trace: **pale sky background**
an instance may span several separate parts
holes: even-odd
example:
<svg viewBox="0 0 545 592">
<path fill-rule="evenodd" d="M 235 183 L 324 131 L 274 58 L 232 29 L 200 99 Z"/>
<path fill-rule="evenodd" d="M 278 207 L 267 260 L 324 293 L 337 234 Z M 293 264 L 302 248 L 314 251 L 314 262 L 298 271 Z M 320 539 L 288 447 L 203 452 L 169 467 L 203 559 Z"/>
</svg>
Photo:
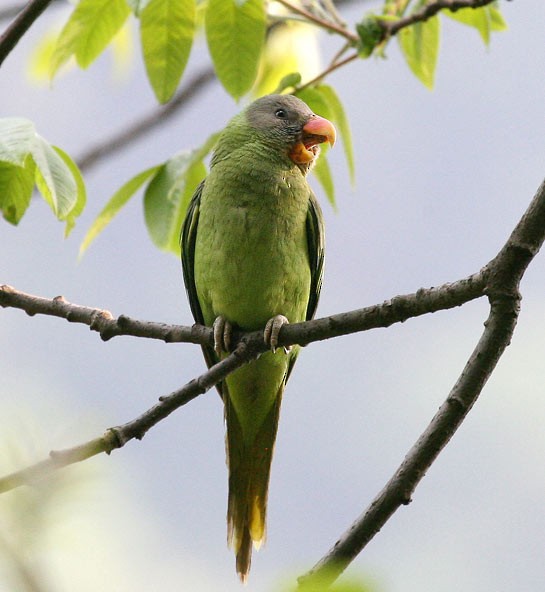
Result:
<svg viewBox="0 0 545 592">
<path fill-rule="evenodd" d="M 325 212 L 327 232 L 326 272 L 318 316 L 355 309 L 474 273 L 499 251 L 545 175 L 545 11 L 541 0 L 500 3 L 510 30 L 495 35 L 487 50 L 475 31 L 445 20 L 435 90 L 429 93 L 410 73 L 393 41 L 387 59 L 356 62 L 330 77 L 346 107 L 354 136 L 357 184 L 351 189 L 341 148 L 331 151 L 339 211 L 334 213 L 313 180 Z M 267 545 L 255 554 L 247 592 L 269 592 L 307 570 L 324 554 L 381 489 L 449 392 L 480 334 L 489 308 L 480 301 L 389 328 L 311 345 L 302 352 L 285 394 L 271 481 Z M 545 586 L 545 254 L 531 264 L 522 285 L 523 307 L 515 337 L 473 411 L 416 490 L 412 504 L 400 509 L 346 572 L 370 583 L 380 592 L 541 591 Z M 240 591 L 232 555 L 224 543 L 227 478 L 224 460 L 222 407 L 214 391 L 187 405 L 149 432 L 143 441 L 90 460 L 64 478 L 77 484 L 65 490 L 44 523 L 30 519 L 33 546 L 24 545 L 48 592 Z M 142 319 L 185 324 L 192 323 L 178 259 L 155 249 L 146 235 L 140 197 L 135 198 L 78 263 L 77 250 L 87 228 L 112 193 L 134 174 L 184 148 L 196 147 L 240 108 L 215 83 L 167 125 L 87 172 L 88 206 L 69 240 L 42 200 L 35 200 L 18 228 L 0 222 L 0 281 L 45 298 L 62 294 L 70 301 Z M 205 369 L 198 347 L 119 336 L 106 344 L 84 326 L 45 316 L 29 317 L 20 310 L 0 310 L 0 393 L 3 454 L 0 463 L 2 473 L 45 456 L 49 449 L 74 445 L 101 434 L 106 428 L 130 420 Z M 155 104 L 137 49 L 131 76 L 116 80 L 107 54 L 87 71 L 72 70 L 49 87 L 30 83 L 24 71 L 33 46 L 50 27 L 66 19 L 66 7 L 50 7 L 0 69 L 0 115 L 31 118 L 42 136 L 77 157 L 84 149 L 148 112 Z M 30 490 L 0 498 L 2 531 L 17 532 L 8 517 L 16 499 L 36 502 Z M 193 49 L 188 74 L 209 63 L 202 38 Z M 371 5 L 354 2 L 342 12 L 347 21 L 354 24 Z M 7 568 L 0 572 L 0 591 L 15 591 Z M 334 39 L 323 36 L 327 59 L 337 46 Z"/>
</svg>

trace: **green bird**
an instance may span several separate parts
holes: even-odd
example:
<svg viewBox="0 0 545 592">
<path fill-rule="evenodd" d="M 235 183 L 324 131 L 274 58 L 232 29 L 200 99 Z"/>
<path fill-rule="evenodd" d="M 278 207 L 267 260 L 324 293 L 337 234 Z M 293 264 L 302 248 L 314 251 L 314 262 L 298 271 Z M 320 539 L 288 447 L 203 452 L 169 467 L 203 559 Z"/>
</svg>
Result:
<svg viewBox="0 0 545 592">
<path fill-rule="evenodd" d="M 225 408 L 227 465 L 229 470 L 229 485 L 227 519 L 229 545 L 236 553 L 236 569 L 242 582 L 246 581 L 250 567 L 252 546 L 259 548 L 265 538 L 267 497 L 271 464 L 283 391 L 299 352 L 299 346 L 278 349 L 279 332 L 284 323 L 310 320 L 315 313 L 321 288 L 324 256 L 324 234 L 322 213 L 306 177 L 319 153 L 319 143 L 335 142 L 335 128 L 329 121 L 314 114 L 304 102 L 292 95 L 269 95 L 255 101 L 230 121 L 220 136 L 212 158 L 209 175 L 198 187 L 189 205 L 181 236 L 183 275 L 192 312 L 196 322 L 214 328 L 214 348 L 202 347 L 209 368 L 228 354 L 233 326 L 244 331 L 264 330 L 264 339 L 271 350 L 228 376 L 218 387 Z"/>
</svg>

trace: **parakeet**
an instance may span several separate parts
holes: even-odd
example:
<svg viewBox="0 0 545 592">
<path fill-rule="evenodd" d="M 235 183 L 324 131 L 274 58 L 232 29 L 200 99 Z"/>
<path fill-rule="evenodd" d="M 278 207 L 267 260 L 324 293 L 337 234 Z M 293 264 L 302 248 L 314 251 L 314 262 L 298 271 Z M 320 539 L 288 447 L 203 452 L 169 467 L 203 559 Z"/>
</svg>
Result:
<svg viewBox="0 0 545 592">
<path fill-rule="evenodd" d="M 235 551 L 237 572 L 243 583 L 247 578 L 251 561 L 252 545 L 258 549 L 264 540 L 269 477 L 283 391 L 300 348 L 277 348 L 280 329 L 284 323 L 308 320 L 314 316 L 321 288 L 324 256 L 324 234 L 322 212 L 305 178 L 319 153 L 319 144 L 335 142 L 335 128 L 331 122 L 313 113 L 303 101 L 291 95 L 268 95 L 253 102 L 230 121 L 220 136 L 211 161 L 209 174 L 197 189 L 189 205 L 181 236 L 183 276 L 195 322 L 214 327 L 214 348 L 202 347 L 208 367 L 226 355 L 230 348 L 230 337 L 233 326 L 245 331 L 264 330 L 264 338 L 271 350 L 231 374 L 218 388 L 224 404 L 229 485 L 227 517 L 229 546 Z"/>
</svg>

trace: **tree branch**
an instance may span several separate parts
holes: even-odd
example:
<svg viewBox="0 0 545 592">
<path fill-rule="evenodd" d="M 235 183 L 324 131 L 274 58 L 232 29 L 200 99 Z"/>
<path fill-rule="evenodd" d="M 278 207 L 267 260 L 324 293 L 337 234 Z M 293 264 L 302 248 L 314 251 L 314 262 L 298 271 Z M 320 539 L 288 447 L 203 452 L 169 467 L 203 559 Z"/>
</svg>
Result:
<svg viewBox="0 0 545 592">
<path fill-rule="evenodd" d="M 0 66 L 22 37 L 28 30 L 35 21 L 43 12 L 51 2 L 53 0 L 30 0 L 4 32 L 0 38 Z"/>
<path fill-rule="evenodd" d="M 419 22 L 423 22 L 431 18 L 442 10 L 449 10 L 454 12 L 464 8 L 470 8 L 477 9 L 492 3 L 496 0 L 435 0 L 435 2 L 425 5 L 422 9 L 411 14 L 396 21 L 381 21 L 378 15 L 379 22 L 384 31 L 383 39 L 395 35 L 402 29 Z"/>
<path fill-rule="evenodd" d="M 212 68 L 208 67 L 191 78 L 185 88 L 180 92 L 168 103 L 155 109 L 135 123 L 105 139 L 88 149 L 76 160 L 78 165 L 81 170 L 89 169 L 102 159 L 114 152 L 137 140 L 153 129 L 166 123 L 180 109 L 192 101 L 203 88 L 216 78 Z"/>
<path fill-rule="evenodd" d="M 315 24 L 319 27 L 342 36 L 355 45 L 359 40 L 359 37 L 342 26 L 329 20 L 325 20 L 315 15 L 301 7 L 293 4 L 287 0 L 276 0 L 277 2 L 285 7 L 292 12 L 301 16 L 306 20 Z"/>
<path fill-rule="evenodd" d="M 486 267 L 483 272 L 487 280 L 486 290 L 491 306 L 484 332 L 452 390 L 426 429 L 413 446 L 393 476 L 360 517 L 341 537 L 324 557 L 306 574 L 299 579 L 300 589 L 304 590 L 308 584 L 319 580 L 323 584 L 332 583 L 361 551 L 400 506 L 408 504 L 417 486 L 431 465 L 459 427 L 474 404 L 504 351 L 509 344 L 517 322 L 520 301 L 519 284 L 528 265 L 542 246 L 545 236 L 545 180 L 539 188 L 528 209 L 500 252 Z"/>
<path fill-rule="evenodd" d="M 313 342 L 376 328 L 384 328 L 396 323 L 426 314 L 456 307 L 484 295 L 486 290 L 486 268 L 480 272 L 458 281 L 440 286 L 419 290 L 412 294 L 396 296 L 380 304 L 309 321 L 282 326 L 278 345 L 285 346 L 296 344 L 305 345 Z M 213 345 L 212 329 L 196 324 L 191 327 L 133 319 L 125 315 L 114 318 L 109 311 L 70 303 L 62 296 L 49 299 L 24 293 L 8 285 L 0 285 L 0 307 L 21 309 L 31 316 L 42 314 L 66 319 L 70 322 L 88 325 L 91 330 L 98 332 L 103 341 L 122 335 L 158 339 L 168 343 L 181 342 L 205 345 Z M 235 347 L 241 340 L 253 348 L 263 342 L 262 331 L 248 333 L 234 332 L 233 341 Z"/>
</svg>

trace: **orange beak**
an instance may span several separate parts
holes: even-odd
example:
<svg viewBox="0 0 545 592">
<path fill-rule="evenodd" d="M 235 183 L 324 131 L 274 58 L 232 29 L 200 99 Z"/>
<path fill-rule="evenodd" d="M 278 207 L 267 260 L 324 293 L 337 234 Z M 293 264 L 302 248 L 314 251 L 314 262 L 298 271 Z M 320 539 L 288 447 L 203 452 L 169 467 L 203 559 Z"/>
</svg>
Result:
<svg viewBox="0 0 545 592">
<path fill-rule="evenodd" d="M 318 145 L 327 141 L 332 147 L 336 139 L 336 130 L 332 123 L 326 119 L 316 115 L 313 115 L 302 129 L 302 136 L 301 141 L 297 142 L 290 152 L 289 157 L 297 164 L 306 164 L 311 162 L 316 156 L 318 152 Z"/>
</svg>

